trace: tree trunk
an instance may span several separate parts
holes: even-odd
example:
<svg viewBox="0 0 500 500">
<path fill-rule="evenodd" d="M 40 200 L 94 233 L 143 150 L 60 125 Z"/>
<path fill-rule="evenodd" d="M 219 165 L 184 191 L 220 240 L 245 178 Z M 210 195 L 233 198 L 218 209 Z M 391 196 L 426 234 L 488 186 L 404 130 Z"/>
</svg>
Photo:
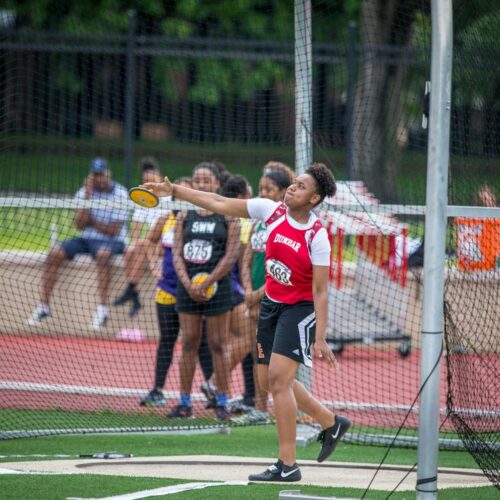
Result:
<svg viewBox="0 0 500 500">
<path fill-rule="evenodd" d="M 402 122 L 400 103 L 400 95 L 405 72 L 404 66 L 387 61 L 391 54 L 384 53 L 383 49 L 391 45 L 401 47 L 407 45 L 415 11 L 419 4 L 416 0 L 364 0 L 361 10 L 361 65 L 355 95 L 353 119 L 353 161 L 352 170 L 354 179 L 363 180 L 369 189 L 379 198 L 386 201 L 395 199 L 396 187 L 396 164 L 392 155 L 396 152 L 398 127 Z"/>
</svg>

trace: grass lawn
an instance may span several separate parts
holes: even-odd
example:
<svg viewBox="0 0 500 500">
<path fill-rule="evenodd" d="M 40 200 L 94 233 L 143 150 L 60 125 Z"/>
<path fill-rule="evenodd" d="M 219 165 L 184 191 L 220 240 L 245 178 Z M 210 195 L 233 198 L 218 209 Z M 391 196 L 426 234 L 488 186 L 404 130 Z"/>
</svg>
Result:
<svg viewBox="0 0 500 500">
<path fill-rule="evenodd" d="M 2 136 L 0 144 L 4 144 L 0 165 L 0 184 L 2 192 L 21 196 L 25 193 L 35 193 L 39 196 L 55 195 L 71 196 L 80 188 L 87 173 L 90 160 L 93 156 L 100 155 L 108 158 L 116 180 L 124 184 L 126 177 L 123 155 L 123 141 L 88 138 L 79 139 L 53 136 L 19 136 Z M 154 154 L 159 158 L 163 170 L 171 179 L 190 174 L 194 165 L 201 160 L 218 159 L 227 165 L 231 172 L 245 175 L 253 187 L 255 196 L 263 165 L 270 159 L 280 160 L 293 166 L 294 160 L 294 149 L 292 145 L 261 144 L 199 144 L 176 142 L 165 143 L 138 141 L 134 144 L 134 163 L 131 174 L 131 184 L 139 184 L 138 159 L 145 154 Z M 57 226 L 60 241 L 77 234 L 72 222 L 74 213 L 66 210 L 2 209 L 0 197 L 0 224 L 3 229 L 0 235 L 0 249 L 46 251 L 49 246 L 52 229 Z M 500 181 L 494 161 L 490 158 L 453 158 L 453 177 L 450 192 L 452 203 L 470 203 L 479 185 L 489 183 L 500 192 Z M 401 203 L 412 204 L 425 204 L 426 165 L 426 153 L 418 151 L 402 151 L 396 180 L 397 196 Z M 316 148 L 314 159 L 330 164 L 337 179 L 345 179 L 344 162 L 345 151 L 339 148 Z M 409 225 L 411 237 L 420 236 L 423 232 L 423 219 L 405 220 Z M 347 260 L 352 260 L 352 247 L 345 248 Z"/>
<path fill-rule="evenodd" d="M 67 498 L 100 498 L 154 489 L 189 482 L 187 481 L 136 477 L 92 475 L 77 475 L 1 476 L 3 494 L 3 500 L 38 499 L 63 500 Z M 243 486 L 221 486 L 166 495 L 154 496 L 155 499 L 206 499 L 229 500 L 239 499 L 246 500 L 257 500 L 278 499 L 281 490 L 298 490 L 303 494 L 334 498 L 361 498 L 364 490 L 349 488 L 327 488 L 316 486 L 306 486 L 295 483 L 290 484 L 254 484 Z M 473 498 L 484 500 L 498 500 L 498 490 L 492 487 L 439 490 L 439 499 L 452 500 L 469 500 Z M 389 492 L 370 490 L 365 497 L 372 500 L 387 499 Z M 390 498 L 396 500 L 408 500 L 416 497 L 413 492 L 393 493 Z"/>
<path fill-rule="evenodd" d="M 20 136 L 1 137 L 0 145 L 4 145 L 2 158 L 0 179 L 3 190 L 26 192 L 71 194 L 79 188 L 83 179 L 87 175 L 89 162 L 93 156 L 101 155 L 108 159 L 117 181 L 124 183 L 126 179 L 123 151 L 123 141 L 88 138 L 79 139 L 54 136 Z M 263 165 L 270 160 L 279 160 L 293 166 L 295 154 L 294 145 L 224 143 L 204 144 L 173 142 L 161 143 L 157 142 L 137 141 L 134 144 L 134 162 L 132 166 L 131 181 L 135 185 L 139 180 L 137 162 L 140 157 L 147 154 L 155 155 L 159 159 L 163 171 L 172 179 L 182 175 L 190 175 L 194 165 L 200 161 L 216 159 L 224 163 L 232 173 L 245 175 L 256 190 Z M 421 198 L 425 185 L 425 170 L 426 162 L 424 153 L 406 152 L 402 161 L 402 171 L 397 183 L 400 190 L 415 199 Z M 322 148 L 316 148 L 313 155 L 316 161 L 323 161 L 331 167 L 336 178 L 340 180 L 345 179 L 345 151 L 341 148 Z"/>
<path fill-rule="evenodd" d="M 71 194 L 77 190 L 88 171 L 88 166 L 92 157 L 100 155 L 108 159 L 117 180 L 124 183 L 126 178 L 124 159 L 124 142 L 119 139 L 74 138 L 63 136 L 31 135 L 5 135 L 0 138 L 0 147 L 3 153 L 0 162 L 0 184 L 3 191 Z M 245 175 L 255 189 L 264 164 L 271 159 L 282 161 L 290 165 L 294 164 L 295 153 L 293 144 L 253 144 L 231 143 L 161 142 L 136 140 L 133 147 L 134 161 L 130 175 L 133 186 L 139 181 L 138 159 L 147 154 L 157 156 L 162 166 L 162 170 L 173 179 L 181 175 L 190 175 L 193 166 L 200 161 L 216 159 L 226 164 L 230 172 Z M 500 182 L 497 158 L 476 156 L 464 157 L 452 155 L 450 162 L 450 196 L 456 204 L 470 203 L 477 189 L 481 184 L 488 183 L 500 192 Z M 425 189 L 427 164 L 426 151 L 400 150 L 396 175 L 397 199 L 406 204 L 423 204 L 425 200 Z M 329 165 L 338 180 L 345 179 L 345 149 L 337 147 L 315 147 L 313 154 L 315 161 L 322 161 Z"/>
<path fill-rule="evenodd" d="M 192 455 L 226 455 L 272 457 L 277 453 L 275 426 L 259 426 L 255 427 L 233 428 L 230 435 L 217 434 L 184 436 L 163 434 L 159 435 L 143 435 L 63 436 L 0 441 L 1 461 L 17 461 L 22 459 L 9 458 L 5 455 L 50 455 L 65 455 L 76 458 L 81 453 L 112 451 L 119 453 L 130 453 L 137 457 Z M 52 475 L 48 476 L 0 475 L 4 499 L 63 499 L 69 497 L 95 498 L 166 486 L 184 482 L 179 480 L 86 475 L 70 476 Z M 354 489 L 311 487 L 296 485 L 259 485 L 214 487 L 209 489 L 179 493 L 174 498 L 260 499 L 277 498 L 279 491 L 285 489 L 299 489 L 304 493 L 328 496 L 361 497 L 363 491 Z M 386 450 L 382 447 L 370 447 L 340 443 L 333 457 L 336 461 L 365 462 L 379 464 Z M 482 488 L 445 490 L 439 491 L 439 498 L 451 499 L 496 498 L 497 490 L 492 486 Z M 442 451 L 439 456 L 439 466 L 472 468 L 476 466 L 470 455 L 464 452 Z M 413 465 L 416 459 L 416 450 L 396 449 L 389 454 L 386 464 Z M 316 459 L 319 444 L 315 443 L 305 448 L 298 448 L 298 459 Z M 388 492 L 369 491 L 367 499 L 386 499 Z M 392 499 L 414 498 L 414 492 L 393 494 Z M 26 460 L 41 460 L 35 457 L 26 457 Z"/>
<path fill-rule="evenodd" d="M 209 434 L 186 436 L 163 434 L 146 434 L 58 436 L 16 439 L 0 441 L 0 456 L 13 455 L 33 455 L 40 454 L 52 456 L 63 454 L 76 458 L 82 453 L 112 452 L 121 453 L 128 453 L 134 456 L 161 456 L 166 454 L 172 456 L 191 454 L 200 455 L 223 455 L 265 457 L 274 457 L 277 453 L 277 439 L 275 427 L 271 424 L 262 426 L 233 427 L 229 436 L 224 434 Z M 380 463 L 386 451 L 386 447 L 376 446 L 368 446 L 340 443 L 334 455 L 334 461 Z M 459 451 L 441 451 L 439 457 L 439 466 L 444 467 L 477 468 L 477 464 L 468 453 Z M 416 461 L 416 449 L 395 448 L 389 454 L 385 464 L 413 465 Z M 297 449 L 298 459 L 315 460 L 319 449 L 319 444 L 313 443 L 306 447 Z M 0 458 L 1 461 L 11 461 L 15 459 Z"/>
</svg>

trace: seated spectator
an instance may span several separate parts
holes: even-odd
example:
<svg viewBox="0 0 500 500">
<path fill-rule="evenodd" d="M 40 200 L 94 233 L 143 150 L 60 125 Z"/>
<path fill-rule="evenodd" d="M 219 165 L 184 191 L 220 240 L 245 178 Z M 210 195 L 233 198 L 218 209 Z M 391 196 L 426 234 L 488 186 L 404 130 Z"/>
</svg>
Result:
<svg viewBox="0 0 500 500">
<path fill-rule="evenodd" d="M 77 254 L 90 254 L 97 263 L 97 273 L 100 302 L 97 306 L 97 310 L 91 325 L 95 330 L 105 326 L 109 314 L 108 305 L 108 290 L 111 273 L 111 256 L 123 253 L 126 239 L 128 211 L 124 208 L 85 208 L 76 210 L 74 221 L 75 225 L 81 232 L 77 238 L 66 240 L 60 244 L 56 244 L 49 252 L 43 269 L 40 303 L 27 323 L 31 325 L 38 325 L 52 315 L 49 304 L 52 293 L 57 280 L 60 267 L 65 261 L 72 260 Z M 128 201 L 128 194 L 125 188 L 112 180 L 110 168 L 103 158 L 97 158 L 92 161 L 89 175 L 85 178 L 83 186 L 76 194 L 76 199 L 103 201 Z"/>
<path fill-rule="evenodd" d="M 139 297 L 139 293 L 136 288 L 139 281 L 144 273 L 147 253 L 147 241 L 141 234 L 145 225 L 149 231 L 153 227 L 160 216 L 166 212 L 165 208 L 162 208 L 163 202 L 158 207 L 154 208 L 139 207 L 135 208 L 132 218 L 131 237 L 131 241 L 125 252 L 125 267 L 128 284 L 126 289 L 123 292 L 113 303 L 114 306 L 122 305 L 130 301 L 131 303 L 129 313 L 130 317 L 134 317 L 142 306 Z M 158 182 L 161 180 L 159 164 L 155 158 L 151 156 L 146 156 L 140 159 L 140 166 L 142 182 Z"/>
<path fill-rule="evenodd" d="M 490 186 L 486 185 L 482 185 L 477 192 L 475 201 L 477 205 L 485 207 L 497 207 L 497 198 L 493 190 Z"/>
</svg>

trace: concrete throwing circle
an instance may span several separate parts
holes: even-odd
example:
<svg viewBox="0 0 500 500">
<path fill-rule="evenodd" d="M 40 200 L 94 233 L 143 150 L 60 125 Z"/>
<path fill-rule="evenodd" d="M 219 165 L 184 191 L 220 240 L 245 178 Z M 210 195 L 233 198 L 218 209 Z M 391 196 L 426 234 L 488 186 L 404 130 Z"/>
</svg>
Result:
<svg viewBox="0 0 500 500">
<path fill-rule="evenodd" d="M 276 460 L 272 458 L 240 457 L 234 456 L 170 456 L 168 457 L 134 457 L 126 459 L 107 459 L 50 460 L 35 462 L 8 462 L 0 463 L 1 469 L 29 473 L 99 474 L 121 476 L 149 477 L 204 481 L 246 481 L 249 474 L 262 471 Z M 378 464 L 335 462 L 318 463 L 310 460 L 298 460 L 303 479 L 295 485 L 313 485 L 327 487 L 344 487 L 366 489 L 379 467 Z M 407 473 L 407 476 L 398 488 L 398 491 L 414 491 L 416 482 L 416 469 L 408 475 L 410 467 L 395 465 L 382 465 L 369 489 L 391 491 Z M 480 469 L 468 469 L 440 468 L 438 485 L 440 489 L 474 487 L 486 486 L 491 484 Z"/>
</svg>

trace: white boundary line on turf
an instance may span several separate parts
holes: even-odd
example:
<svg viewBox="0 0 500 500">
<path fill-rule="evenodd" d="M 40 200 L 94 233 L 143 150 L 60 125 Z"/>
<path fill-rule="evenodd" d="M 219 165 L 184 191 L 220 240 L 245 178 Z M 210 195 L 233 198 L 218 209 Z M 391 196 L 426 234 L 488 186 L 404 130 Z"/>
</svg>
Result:
<svg viewBox="0 0 500 500">
<path fill-rule="evenodd" d="M 14 458 L 69 458 L 77 458 L 78 456 L 79 455 L 57 454 L 12 454 L 10 455 L 0 455 L 0 459 L 9 458 L 9 459 Z"/>
<path fill-rule="evenodd" d="M 66 471 L 59 472 L 43 471 L 20 470 L 1 468 L 0 466 L 0 475 L 8 475 L 12 474 L 19 475 L 72 475 L 81 474 L 80 472 Z"/>
<path fill-rule="evenodd" d="M 193 482 L 158 488 L 120 495 L 105 497 L 99 497 L 99 499 L 93 498 L 69 497 L 65 500 L 134 500 L 152 497 L 173 494 L 186 491 L 204 489 L 209 487 L 220 486 L 248 485 L 248 481 L 227 481 L 229 482 L 207 483 Z"/>
<path fill-rule="evenodd" d="M 97 387 L 57 384 L 36 383 L 17 381 L 5 381 L 0 383 L 0 390 L 8 390 L 31 391 L 53 393 L 62 393 L 86 395 L 97 395 L 119 397 L 139 397 L 144 395 L 144 390 L 128 388 L 108 387 Z M 410 410 L 410 406 L 404 405 L 363 402 L 357 402 L 335 401 L 323 400 L 322 403 L 337 410 L 378 411 L 383 411 L 406 412 Z M 482 417 L 489 417 L 496 418 L 500 417 L 500 412 L 492 409 L 457 408 L 456 412 L 464 415 Z M 165 391 L 164 395 L 166 399 L 178 399 L 178 391 Z M 197 401 L 205 401 L 206 399 L 204 395 L 200 393 L 192 393 L 192 400 Z M 447 415 L 447 408 L 440 408 L 440 414 Z M 415 406 L 411 412 L 418 413 L 418 406 Z"/>
</svg>

